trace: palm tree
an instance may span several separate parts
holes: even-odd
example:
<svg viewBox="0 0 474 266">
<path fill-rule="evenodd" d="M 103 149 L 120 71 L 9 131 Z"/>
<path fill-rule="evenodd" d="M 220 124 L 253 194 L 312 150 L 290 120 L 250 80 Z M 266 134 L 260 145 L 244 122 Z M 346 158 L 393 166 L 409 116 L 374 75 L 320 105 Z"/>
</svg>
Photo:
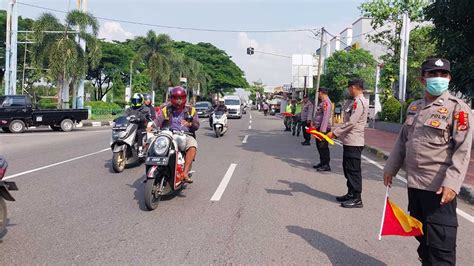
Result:
<svg viewBox="0 0 474 266">
<path fill-rule="evenodd" d="M 58 108 L 66 108 L 64 100 L 68 101 L 68 94 L 70 87 L 74 88 L 77 79 L 86 73 L 88 62 L 92 66 L 97 63 L 100 57 L 100 50 L 97 44 L 98 21 L 90 14 L 75 10 L 68 13 L 66 17 L 66 26 L 64 26 L 51 14 L 45 13 L 38 18 L 34 23 L 33 27 L 35 40 L 33 47 L 33 61 L 37 66 L 49 69 L 48 74 L 55 80 L 58 87 Z M 80 39 L 85 40 L 88 44 L 88 49 L 83 51 L 80 44 Z M 76 38 L 70 35 L 71 31 L 71 27 L 77 28 Z M 47 33 L 44 31 L 57 31 L 64 30 L 63 34 L 51 33 Z M 90 32 L 87 31 L 90 27 Z M 75 88 L 72 92 L 75 93 Z"/>
<path fill-rule="evenodd" d="M 138 52 L 147 65 L 148 71 L 150 75 L 151 81 L 151 91 L 157 90 L 165 86 L 170 79 L 171 72 L 170 59 L 172 57 L 171 46 L 171 40 L 169 36 L 165 34 L 161 34 L 157 35 L 154 31 L 149 31 L 145 37 L 140 37 L 141 44 Z"/>
</svg>

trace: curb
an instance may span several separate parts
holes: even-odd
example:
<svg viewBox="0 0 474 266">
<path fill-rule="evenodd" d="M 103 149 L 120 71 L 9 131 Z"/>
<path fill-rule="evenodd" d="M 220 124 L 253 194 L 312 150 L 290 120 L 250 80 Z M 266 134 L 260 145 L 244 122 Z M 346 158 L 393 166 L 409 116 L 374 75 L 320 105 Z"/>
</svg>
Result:
<svg viewBox="0 0 474 266">
<path fill-rule="evenodd" d="M 458 196 L 466 202 L 470 204 L 474 205 L 474 188 L 469 186 L 463 185 Z M 387 160 L 389 156 L 389 153 L 380 149 L 368 145 L 364 145 L 364 149 L 373 154 L 378 158 L 382 159 Z"/>
<path fill-rule="evenodd" d="M 111 121 L 96 121 L 98 122 L 93 121 L 89 121 L 87 122 L 82 122 L 77 124 L 76 126 L 77 128 L 86 127 L 98 127 L 111 126 L 113 122 Z"/>
</svg>

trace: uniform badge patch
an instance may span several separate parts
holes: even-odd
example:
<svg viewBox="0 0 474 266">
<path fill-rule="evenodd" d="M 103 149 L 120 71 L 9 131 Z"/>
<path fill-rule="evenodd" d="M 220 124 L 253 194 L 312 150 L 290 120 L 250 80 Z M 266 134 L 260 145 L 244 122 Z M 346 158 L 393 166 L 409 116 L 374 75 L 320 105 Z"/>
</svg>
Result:
<svg viewBox="0 0 474 266">
<path fill-rule="evenodd" d="M 417 110 L 417 106 L 416 105 L 412 105 L 414 106 L 411 106 L 410 110 L 412 111 L 416 111 Z"/>
<path fill-rule="evenodd" d="M 440 67 L 444 66 L 444 64 L 442 60 L 440 59 L 438 59 L 435 63 L 436 66 Z"/>
<path fill-rule="evenodd" d="M 323 105 L 323 110 L 326 111 L 327 111 L 328 107 L 328 103 L 326 102 L 324 102 Z"/>
<path fill-rule="evenodd" d="M 355 100 L 353 104 L 353 110 L 357 109 L 357 101 Z"/>
<path fill-rule="evenodd" d="M 463 111 L 460 111 L 455 117 L 456 120 L 458 121 L 457 126 L 457 130 L 460 131 L 464 131 L 468 129 L 469 125 L 468 113 Z"/>
<path fill-rule="evenodd" d="M 447 114 L 448 113 L 448 109 L 444 107 L 443 107 L 439 109 L 438 108 L 438 112 L 441 114 Z"/>
<path fill-rule="evenodd" d="M 432 126 L 436 128 L 438 128 L 441 124 L 438 120 L 435 120 L 431 121 L 430 125 L 431 123 L 431 127 Z"/>
</svg>

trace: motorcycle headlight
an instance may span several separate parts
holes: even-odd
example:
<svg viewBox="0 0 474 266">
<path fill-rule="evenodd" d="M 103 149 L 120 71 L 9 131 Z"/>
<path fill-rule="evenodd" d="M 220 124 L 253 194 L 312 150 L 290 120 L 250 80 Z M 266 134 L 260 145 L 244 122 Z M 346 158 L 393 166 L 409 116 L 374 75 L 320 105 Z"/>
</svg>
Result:
<svg viewBox="0 0 474 266">
<path fill-rule="evenodd" d="M 126 135 L 126 131 L 113 131 L 112 133 L 112 137 L 114 140 L 125 137 Z"/>
<path fill-rule="evenodd" d="M 168 149 L 170 144 L 170 140 L 166 137 L 158 137 L 154 143 L 154 153 L 159 156 L 165 155 Z"/>
</svg>

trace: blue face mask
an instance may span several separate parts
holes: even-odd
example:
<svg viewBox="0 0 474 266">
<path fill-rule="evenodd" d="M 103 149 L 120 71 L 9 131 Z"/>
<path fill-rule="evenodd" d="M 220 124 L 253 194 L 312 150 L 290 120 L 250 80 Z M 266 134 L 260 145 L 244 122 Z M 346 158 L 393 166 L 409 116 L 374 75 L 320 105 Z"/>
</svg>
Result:
<svg viewBox="0 0 474 266">
<path fill-rule="evenodd" d="M 432 78 L 426 78 L 426 91 L 431 95 L 435 96 L 439 96 L 448 90 L 449 82 L 451 81 L 447 78 L 439 77 L 434 77 Z"/>
</svg>

